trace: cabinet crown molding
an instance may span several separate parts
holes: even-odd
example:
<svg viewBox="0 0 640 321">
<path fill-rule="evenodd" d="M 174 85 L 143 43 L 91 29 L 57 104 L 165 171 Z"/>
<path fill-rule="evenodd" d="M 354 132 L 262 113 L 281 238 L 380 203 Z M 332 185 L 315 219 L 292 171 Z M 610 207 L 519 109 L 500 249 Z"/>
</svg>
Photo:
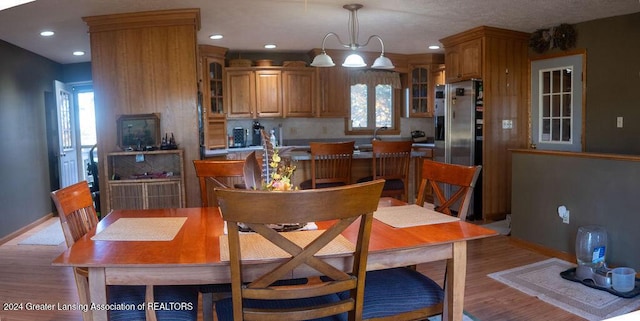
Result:
<svg viewBox="0 0 640 321">
<path fill-rule="evenodd" d="M 165 10 L 116 14 L 82 17 L 83 21 L 89 26 L 89 33 L 119 30 L 125 29 L 184 25 L 193 25 L 198 31 L 200 28 L 200 8 L 187 9 Z"/>
<path fill-rule="evenodd" d="M 454 46 L 461 43 L 471 40 L 483 37 L 495 37 L 506 38 L 521 39 L 527 41 L 529 40 L 530 34 L 528 33 L 492 27 L 484 26 L 481 26 L 453 35 L 443 38 L 439 40 L 445 47 Z"/>
</svg>

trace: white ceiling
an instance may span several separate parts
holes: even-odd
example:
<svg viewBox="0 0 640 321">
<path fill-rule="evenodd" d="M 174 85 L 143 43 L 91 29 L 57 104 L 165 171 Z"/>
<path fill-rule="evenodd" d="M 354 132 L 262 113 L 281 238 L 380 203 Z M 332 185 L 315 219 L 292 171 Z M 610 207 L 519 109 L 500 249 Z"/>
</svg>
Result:
<svg viewBox="0 0 640 321">
<path fill-rule="evenodd" d="M 322 39 L 327 32 L 336 32 L 344 42 L 348 42 L 348 11 L 341 7 L 350 0 L 66 0 L 38 0 L 0 12 L 0 39 L 63 64 L 90 61 L 89 37 L 86 24 L 80 19 L 85 16 L 179 8 L 201 8 L 201 28 L 198 33 L 198 44 L 211 44 L 228 48 L 235 51 L 264 51 L 263 45 L 267 43 L 277 43 L 277 51 L 307 51 L 321 46 Z M 565 23 L 572 24 L 602 18 L 640 12 L 640 0 L 352 0 L 365 6 L 357 12 L 360 23 L 360 44 L 373 34 L 377 34 L 383 38 L 386 52 L 406 54 L 431 52 L 426 46 L 439 43 L 439 39 L 481 25 L 531 32 Z M 55 30 L 56 35 L 50 38 L 41 38 L 38 33 L 45 29 Z M 340 48 L 335 38 L 328 38 L 327 48 Z M 214 33 L 224 34 L 223 40 L 213 41 L 207 37 Z M 379 51 L 379 44 L 371 42 L 364 50 Z M 84 57 L 71 56 L 76 49 L 88 52 Z"/>
</svg>

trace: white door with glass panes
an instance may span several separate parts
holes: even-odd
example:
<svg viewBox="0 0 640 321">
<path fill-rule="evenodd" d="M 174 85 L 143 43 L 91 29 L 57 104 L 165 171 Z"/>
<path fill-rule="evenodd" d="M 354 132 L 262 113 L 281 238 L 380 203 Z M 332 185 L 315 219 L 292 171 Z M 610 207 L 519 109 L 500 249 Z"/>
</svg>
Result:
<svg viewBox="0 0 640 321">
<path fill-rule="evenodd" d="M 583 95 L 584 83 L 583 54 L 572 55 L 531 61 L 531 143 L 538 149 L 568 151 L 582 151 L 583 147 Z"/>
<path fill-rule="evenodd" d="M 76 118 L 71 90 L 66 87 L 64 83 L 55 80 L 54 86 L 57 108 L 58 128 L 59 148 L 58 155 L 59 159 L 60 189 L 78 182 L 79 180 L 81 167 L 78 163 L 78 153 L 76 131 Z"/>
</svg>

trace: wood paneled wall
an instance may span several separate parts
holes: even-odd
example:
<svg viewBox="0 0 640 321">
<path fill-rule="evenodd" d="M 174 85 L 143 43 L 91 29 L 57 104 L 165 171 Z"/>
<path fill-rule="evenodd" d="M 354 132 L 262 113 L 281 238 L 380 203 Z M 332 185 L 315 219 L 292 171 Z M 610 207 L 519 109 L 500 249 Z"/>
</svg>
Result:
<svg viewBox="0 0 640 321">
<path fill-rule="evenodd" d="M 529 108 L 528 99 L 529 85 L 528 46 L 529 34 L 491 27 L 482 26 L 440 40 L 446 49 L 457 45 L 481 40 L 480 61 L 474 61 L 482 66 L 480 75 L 483 82 L 484 97 L 483 134 L 482 192 L 483 196 L 482 215 L 485 221 L 501 220 L 511 212 L 511 157 L 509 149 L 524 148 L 528 145 Z M 502 129 L 502 120 L 511 120 L 513 125 L 512 129 Z"/>
<path fill-rule="evenodd" d="M 179 148 L 184 150 L 185 164 L 191 164 L 192 160 L 199 158 L 197 95 L 197 58 L 196 35 L 200 23 L 199 9 L 173 10 L 87 17 L 83 18 L 89 27 L 91 40 L 92 70 L 95 94 L 97 128 L 100 162 L 106 164 L 106 153 L 120 150 L 117 146 L 117 130 L 116 122 L 119 116 L 125 114 L 137 114 L 160 113 L 162 135 L 173 133 Z M 198 206 L 198 184 L 193 166 L 185 166 L 187 206 Z M 109 211 L 106 171 L 101 170 L 100 177 L 103 211 Z"/>
</svg>

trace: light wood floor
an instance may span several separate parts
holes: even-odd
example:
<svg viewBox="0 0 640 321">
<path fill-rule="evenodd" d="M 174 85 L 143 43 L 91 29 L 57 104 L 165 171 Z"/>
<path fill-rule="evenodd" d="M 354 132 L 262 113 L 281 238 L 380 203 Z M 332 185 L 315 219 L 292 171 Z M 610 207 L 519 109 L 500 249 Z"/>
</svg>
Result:
<svg viewBox="0 0 640 321">
<path fill-rule="evenodd" d="M 543 320 L 570 321 L 583 319 L 502 284 L 486 276 L 487 274 L 547 259 L 549 257 L 514 245 L 507 236 L 498 236 L 469 242 L 468 257 L 467 279 L 465 295 L 465 309 L 479 320 L 484 321 Z M 78 300 L 71 269 L 51 266 L 51 261 L 65 250 L 65 245 L 49 246 L 17 245 L 19 241 L 31 235 L 49 223 L 45 223 L 0 246 L 0 304 L 11 303 L 74 303 Z M 0 321 L 82 321 L 81 314 L 76 311 L 5 311 L 0 308 Z M 426 274 L 441 284 L 444 271 L 444 261 L 418 266 L 418 270 Z"/>
</svg>

